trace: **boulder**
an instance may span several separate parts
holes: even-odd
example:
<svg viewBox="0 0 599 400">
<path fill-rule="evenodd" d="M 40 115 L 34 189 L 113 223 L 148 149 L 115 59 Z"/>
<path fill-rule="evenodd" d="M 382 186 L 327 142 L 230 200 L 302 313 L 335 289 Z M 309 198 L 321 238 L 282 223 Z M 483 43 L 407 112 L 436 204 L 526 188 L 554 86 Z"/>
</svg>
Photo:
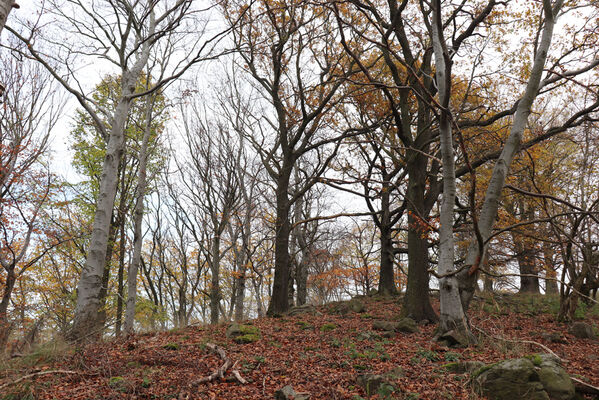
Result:
<svg viewBox="0 0 599 400">
<path fill-rule="evenodd" d="M 250 325 L 245 325 L 241 324 L 233 323 L 228 328 L 226 332 L 226 337 L 236 342 L 241 344 L 246 343 L 251 343 L 256 341 L 260 339 L 260 331 L 258 327 Z"/>
<path fill-rule="evenodd" d="M 374 320 L 372 327 L 374 330 L 391 331 L 395 331 L 396 322 L 388 321 L 376 320 L 375 322 Z"/>
<path fill-rule="evenodd" d="M 553 343 L 557 343 L 566 344 L 567 342 L 566 338 L 561 334 L 557 332 L 544 332 L 540 334 L 541 338 L 548 342 Z"/>
<path fill-rule="evenodd" d="M 545 354 L 524 358 L 507 360 L 480 368 L 472 374 L 472 380 L 475 391 L 491 400 L 510 400 L 514 399 L 531 400 L 572 400 L 575 394 L 574 386 L 570 378 L 561 366 L 558 359 L 551 355 Z"/>
<path fill-rule="evenodd" d="M 287 315 L 292 316 L 305 314 L 316 315 L 321 315 L 321 313 L 312 305 L 306 304 L 304 305 L 291 307 L 287 313 Z"/>
<path fill-rule="evenodd" d="M 413 319 L 409 318 L 402 318 L 396 323 L 395 330 L 401 332 L 409 333 L 413 333 L 418 332 L 418 328 L 416 323 Z"/>
<path fill-rule="evenodd" d="M 362 313 L 366 311 L 366 309 L 364 303 L 360 300 L 356 298 L 355 298 L 351 300 L 350 299 L 349 306 L 350 310 L 356 313 Z"/>
<path fill-rule="evenodd" d="M 573 335 L 578 338 L 587 339 L 597 339 L 593 331 L 593 327 L 590 325 L 583 322 L 575 322 L 570 326 L 569 332 Z"/>
<path fill-rule="evenodd" d="M 358 385 L 362 387 L 367 395 L 370 396 L 377 394 L 388 393 L 392 393 L 396 391 L 395 381 L 404 376 L 403 368 L 399 367 L 384 374 L 362 374 L 358 375 L 356 381 Z"/>
<path fill-rule="evenodd" d="M 470 338 L 465 334 L 459 331 L 454 329 L 439 335 L 435 338 L 440 342 L 444 342 L 448 347 L 467 347 L 473 342 L 475 342 L 475 337 Z"/>
<path fill-rule="evenodd" d="M 480 361 L 464 361 L 462 362 L 454 362 L 443 365 L 443 368 L 450 372 L 458 374 L 471 373 L 480 369 L 486 365 Z"/>
<path fill-rule="evenodd" d="M 275 400 L 310 400 L 310 395 L 306 393 L 300 393 L 295 391 L 292 386 L 288 385 L 280 389 L 275 392 Z"/>
</svg>

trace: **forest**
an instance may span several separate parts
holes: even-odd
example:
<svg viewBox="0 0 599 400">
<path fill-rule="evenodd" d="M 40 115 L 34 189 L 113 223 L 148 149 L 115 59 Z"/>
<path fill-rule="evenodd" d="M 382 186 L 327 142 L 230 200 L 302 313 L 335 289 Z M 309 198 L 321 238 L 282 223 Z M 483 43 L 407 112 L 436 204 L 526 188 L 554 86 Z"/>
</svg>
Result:
<svg viewBox="0 0 599 400">
<path fill-rule="evenodd" d="M 438 398 L 545 399 L 595 398 L 599 393 L 599 4 L 592 0 L 280 0 L 38 0 L 19 5 L 15 0 L 0 1 L 0 389 L 16 389 L 0 399 L 121 398 L 434 399 Z M 519 385 L 493 382 L 493 376 L 528 377 Z M 514 373 L 514 363 L 528 367 Z"/>
</svg>

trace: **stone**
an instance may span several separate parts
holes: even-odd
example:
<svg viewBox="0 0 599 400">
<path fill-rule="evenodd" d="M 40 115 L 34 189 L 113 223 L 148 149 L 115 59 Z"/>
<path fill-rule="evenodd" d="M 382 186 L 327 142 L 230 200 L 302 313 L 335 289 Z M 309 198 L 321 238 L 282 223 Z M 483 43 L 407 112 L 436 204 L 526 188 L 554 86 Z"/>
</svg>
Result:
<svg viewBox="0 0 599 400">
<path fill-rule="evenodd" d="M 304 305 L 291 307 L 287 313 L 287 315 L 292 316 L 305 314 L 316 315 L 321 315 L 321 313 L 312 305 L 306 304 Z"/>
<path fill-rule="evenodd" d="M 573 335 L 578 338 L 587 339 L 597 339 L 593 331 L 593 327 L 590 325 L 583 322 L 575 322 L 570 326 L 569 332 Z"/>
<path fill-rule="evenodd" d="M 255 326 L 232 323 L 228 328 L 226 332 L 226 337 L 238 343 L 242 344 L 247 343 L 251 343 L 255 342 L 261 338 L 259 328 Z"/>
<path fill-rule="evenodd" d="M 375 330 L 391 331 L 395 331 L 396 322 L 377 320 L 373 322 L 372 328 Z"/>
<path fill-rule="evenodd" d="M 454 329 L 440 335 L 435 339 L 441 342 L 445 342 L 448 347 L 467 347 L 471 344 L 472 340 L 469 339 L 465 334 Z"/>
<path fill-rule="evenodd" d="M 294 390 L 292 386 L 288 385 L 280 389 L 275 392 L 275 400 L 310 400 L 310 395 L 306 393 L 299 393 Z"/>
<path fill-rule="evenodd" d="M 532 400 L 572 400 L 576 394 L 573 383 L 569 376 L 561 366 L 559 360 L 555 356 L 548 354 L 542 354 L 516 359 L 505 360 L 498 363 L 481 367 L 472 373 L 472 380 L 475 391 L 491 400 L 509 400 L 513 399 Z"/>
<path fill-rule="evenodd" d="M 540 381 L 543 385 L 544 389 L 552 400 L 568 400 L 574 398 L 575 392 L 575 387 L 570 377 L 561 366 L 559 359 L 550 354 L 543 354 L 539 356 L 541 360 L 540 369 L 538 373 Z"/>
<path fill-rule="evenodd" d="M 553 343 L 557 343 L 566 344 L 567 342 L 566 338 L 561 334 L 557 332 L 544 332 L 540 334 L 541 338 L 548 342 Z"/>
<path fill-rule="evenodd" d="M 416 323 L 413 319 L 409 318 L 403 318 L 397 322 L 395 328 L 396 331 L 408 333 L 413 333 L 418 332 L 418 328 Z"/>
<path fill-rule="evenodd" d="M 486 365 L 480 361 L 464 361 L 462 362 L 454 362 L 443 365 L 443 368 L 450 372 L 458 374 L 471 373 L 480 369 Z"/>
<path fill-rule="evenodd" d="M 349 301 L 349 307 L 353 312 L 358 313 L 362 313 L 366 311 L 366 309 L 364 303 L 360 300 L 355 298 Z"/>
<path fill-rule="evenodd" d="M 362 374 L 357 376 L 357 384 L 363 388 L 367 396 L 371 396 L 377 393 L 380 388 L 385 382 L 385 378 L 383 375 L 373 374 Z"/>
</svg>

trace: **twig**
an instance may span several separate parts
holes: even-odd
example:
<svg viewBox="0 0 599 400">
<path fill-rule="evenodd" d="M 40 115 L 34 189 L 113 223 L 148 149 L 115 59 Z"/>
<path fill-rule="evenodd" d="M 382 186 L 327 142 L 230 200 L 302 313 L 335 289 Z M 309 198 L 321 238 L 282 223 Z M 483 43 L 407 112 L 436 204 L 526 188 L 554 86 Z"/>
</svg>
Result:
<svg viewBox="0 0 599 400">
<path fill-rule="evenodd" d="M 52 370 L 48 371 L 41 371 L 25 375 L 13 381 L 0 385 L 0 391 L 10 386 L 18 383 L 22 381 L 33 377 L 52 374 L 80 374 L 80 372 L 65 370 Z"/>
</svg>

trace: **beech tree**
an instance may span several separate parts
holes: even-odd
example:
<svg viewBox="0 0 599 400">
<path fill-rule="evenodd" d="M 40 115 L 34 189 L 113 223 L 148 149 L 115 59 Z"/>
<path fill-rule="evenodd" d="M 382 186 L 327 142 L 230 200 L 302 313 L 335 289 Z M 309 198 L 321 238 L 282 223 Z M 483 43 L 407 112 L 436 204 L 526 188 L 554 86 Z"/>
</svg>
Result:
<svg viewBox="0 0 599 400">
<path fill-rule="evenodd" d="M 169 83 L 180 76 L 192 65 L 202 60 L 211 50 L 220 34 L 208 40 L 199 35 L 192 39 L 187 35 L 188 25 L 195 22 L 191 1 L 186 0 L 156 4 L 152 2 L 139 2 L 132 5 L 120 0 L 106 0 L 98 3 L 89 4 L 79 1 L 71 2 L 68 7 L 56 4 L 50 11 L 56 16 L 56 23 L 65 33 L 73 35 L 64 39 L 68 46 L 61 46 L 53 59 L 40 51 L 32 42 L 32 36 L 38 32 L 37 26 L 28 34 L 23 34 L 11 28 L 6 28 L 27 45 L 28 52 L 38 61 L 72 94 L 91 117 L 102 135 L 107 138 L 107 149 L 103 166 L 91 240 L 86 263 L 78 287 L 78 299 L 71 339 L 86 339 L 100 336 L 103 326 L 98 313 L 101 303 L 102 280 L 111 219 L 117 185 L 118 166 L 124 151 L 125 138 L 124 128 L 133 99 L 147 95 Z M 83 54 L 94 60 L 101 59 L 116 67 L 121 80 L 121 92 L 114 112 L 106 114 L 96 112 L 93 108 L 94 101 L 81 90 L 82 86 L 72 72 L 71 63 L 73 56 Z M 168 72 L 153 80 L 155 84 L 148 90 L 138 91 L 136 85 L 148 63 L 153 49 L 170 41 L 178 41 L 182 62 L 173 63 Z M 65 76 L 53 66 L 59 60 L 66 63 L 65 68 L 69 75 Z"/>
</svg>

